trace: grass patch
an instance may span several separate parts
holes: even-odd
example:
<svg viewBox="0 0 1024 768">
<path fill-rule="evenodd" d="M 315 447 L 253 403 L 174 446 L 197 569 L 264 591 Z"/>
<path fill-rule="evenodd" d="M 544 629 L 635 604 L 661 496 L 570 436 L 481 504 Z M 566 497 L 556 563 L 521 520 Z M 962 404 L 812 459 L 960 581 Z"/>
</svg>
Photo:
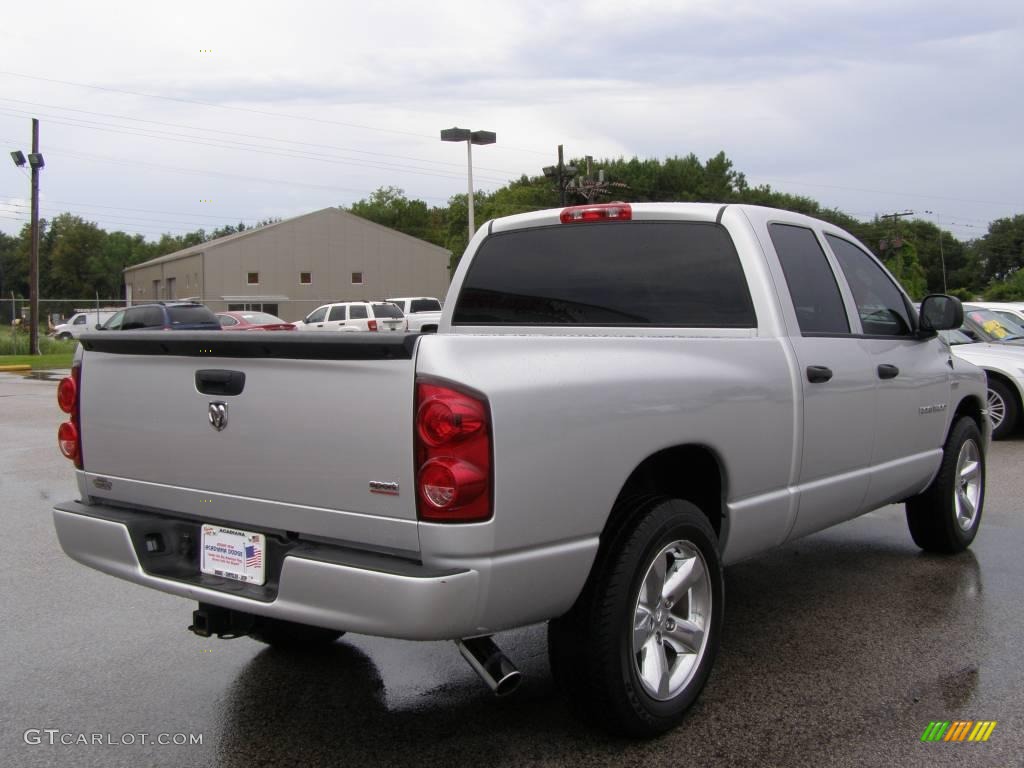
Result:
<svg viewBox="0 0 1024 768">
<path fill-rule="evenodd" d="M 0 355 L 0 366 L 17 365 L 31 365 L 33 369 L 62 369 L 71 367 L 73 358 L 73 351 L 72 352 L 34 356 L 28 355 Z"/>
<path fill-rule="evenodd" d="M 29 342 L 27 333 L 12 333 L 0 331 L 0 366 L 29 364 L 35 369 L 58 368 L 70 368 L 78 342 L 74 340 L 58 340 L 43 336 L 39 338 L 40 356 L 29 355 Z"/>
</svg>

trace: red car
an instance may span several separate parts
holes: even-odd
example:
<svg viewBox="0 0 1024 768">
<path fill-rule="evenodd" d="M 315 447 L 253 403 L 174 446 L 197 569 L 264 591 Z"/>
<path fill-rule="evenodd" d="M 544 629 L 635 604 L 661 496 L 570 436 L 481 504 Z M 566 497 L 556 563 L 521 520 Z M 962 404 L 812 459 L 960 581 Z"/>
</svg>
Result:
<svg viewBox="0 0 1024 768">
<path fill-rule="evenodd" d="M 217 313 L 215 314 L 223 330 L 283 330 L 294 331 L 296 326 L 268 313 L 254 311 L 234 311 Z"/>
</svg>

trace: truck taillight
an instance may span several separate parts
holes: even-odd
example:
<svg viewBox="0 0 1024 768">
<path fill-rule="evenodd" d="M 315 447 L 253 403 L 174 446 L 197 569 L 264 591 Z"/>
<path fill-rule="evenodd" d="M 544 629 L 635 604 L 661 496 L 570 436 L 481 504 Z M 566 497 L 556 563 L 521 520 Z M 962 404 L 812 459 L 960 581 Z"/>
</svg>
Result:
<svg viewBox="0 0 1024 768">
<path fill-rule="evenodd" d="M 478 522 L 489 519 L 492 513 L 491 437 L 489 412 L 486 400 L 479 396 L 433 382 L 419 381 L 416 386 L 416 417 L 415 432 L 417 483 L 417 506 L 419 519 L 430 522 Z"/>
<path fill-rule="evenodd" d="M 82 469 L 82 449 L 80 415 L 80 397 L 81 363 L 77 362 L 73 365 L 70 377 L 66 377 L 59 383 L 57 393 L 58 404 L 61 410 L 70 415 L 70 420 L 61 424 L 58 429 L 58 445 L 62 454 L 75 463 L 76 468 Z"/>
<path fill-rule="evenodd" d="M 632 220 L 632 209 L 628 203 L 611 203 L 575 206 L 563 209 L 560 214 L 560 220 L 562 224 L 581 222 L 608 221 L 625 221 Z"/>
<path fill-rule="evenodd" d="M 378 331 L 378 326 L 377 321 L 373 319 L 368 320 L 368 331 Z"/>
</svg>

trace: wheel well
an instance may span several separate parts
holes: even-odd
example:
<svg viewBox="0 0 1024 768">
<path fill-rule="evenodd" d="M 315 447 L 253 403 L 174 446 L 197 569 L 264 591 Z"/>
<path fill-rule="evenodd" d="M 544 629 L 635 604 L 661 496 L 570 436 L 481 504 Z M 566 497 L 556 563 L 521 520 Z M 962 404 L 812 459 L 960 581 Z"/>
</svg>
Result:
<svg viewBox="0 0 1024 768">
<path fill-rule="evenodd" d="M 971 418 L 977 425 L 980 431 L 983 429 L 982 405 L 974 396 L 963 398 L 957 407 L 950 424 L 950 430 L 960 418 L 965 416 Z M 998 374 L 989 373 L 988 375 L 1000 378 Z M 1015 393 L 1016 389 L 1010 385 Z"/>
<path fill-rule="evenodd" d="M 998 372 L 990 370 L 985 370 L 988 379 L 996 380 L 1003 384 L 1014 394 L 1017 404 L 1021 406 L 1021 395 L 1016 384 L 1007 376 Z"/>
<path fill-rule="evenodd" d="M 620 503 L 630 498 L 652 495 L 683 499 L 696 505 L 708 518 L 716 534 L 721 538 L 722 532 L 725 491 L 724 472 L 716 455 L 707 446 L 687 445 L 665 449 L 648 457 L 632 472 L 619 494 L 611 517 L 606 524 L 605 531 L 614 528 L 622 521 L 614 518 L 623 516 L 630 505 Z"/>
<path fill-rule="evenodd" d="M 436 325 L 431 324 L 429 325 L 425 325 L 420 328 L 422 333 L 436 333 L 438 329 Z"/>
</svg>

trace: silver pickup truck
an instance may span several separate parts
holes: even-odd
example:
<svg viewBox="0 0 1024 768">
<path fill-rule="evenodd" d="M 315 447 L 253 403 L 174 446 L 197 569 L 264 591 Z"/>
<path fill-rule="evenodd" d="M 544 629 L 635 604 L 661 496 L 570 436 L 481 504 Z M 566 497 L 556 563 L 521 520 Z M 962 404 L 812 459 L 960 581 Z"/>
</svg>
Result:
<svg viewBox="0 0 1024 768">
<path fill-rule="evenodd" d="M 865 248 L 843 230 L 800 214 L 752 206 L 697 204 L 600 204 L 491 220 L 475 235 L 454 277 L 437 334 L 111 333 L 84 335 L 71 375 L 59 385 L 60 449 L 76 466 L 79 500 L 58 504 L 53 517 L 63 550 L 81 563 L 127 580 L 199 602 L 190 628 L 199 635 L 240 636 L 291 646 L 333 641 L 344 631 L 415 640 L 450 639 L 498 694 L 513 689 L 519 674 L 490 637 L 501 630 L 547 621 L 552 674 L 573 703 L 614 731 L 648 736 L 676 725 L 706 682 L 716 654 L 723 618 L 723 567 L 892 502 L 905 502 L 911 536 L 924 550 L 953 553 L 972 543 L 982 516 L 989 425 L 984 374 L 951 354 L 935 332 L 960 326 L 963 312 L 956 298 L 927 296 L 919 316 L 898 284 Z"/>
</svg>

